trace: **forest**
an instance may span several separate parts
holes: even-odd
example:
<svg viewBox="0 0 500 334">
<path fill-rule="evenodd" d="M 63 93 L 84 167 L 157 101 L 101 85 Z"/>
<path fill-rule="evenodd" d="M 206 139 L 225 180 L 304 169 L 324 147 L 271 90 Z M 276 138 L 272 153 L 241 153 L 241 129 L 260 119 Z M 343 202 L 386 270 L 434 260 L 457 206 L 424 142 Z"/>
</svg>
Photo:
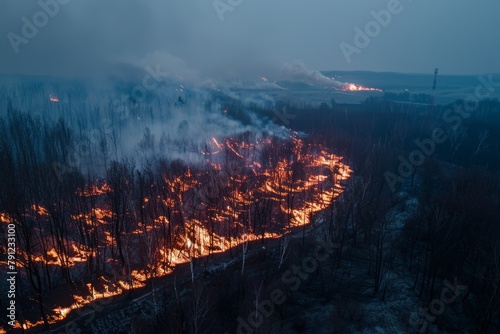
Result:
<svg viewBox="0 0 500 334">
<path fill-rule="evenodd" d="M 77 85 L 49 101 L 46 87 L 34 84 L 23 90 L 38 107 L 35 111 L 9 90 L 1 90 L 6 106 L 0 113 L 0 185 L 0 218 L 3 239 L 15 228 L 17 280 L 16 299 L 18 320 L 13 330 L 24 333 L 206 333 L 309 333 L 328 323 L 329 333 L 349 333 L 378 325 L 400 333 L 495 333 L 500 329 L 500 177 L 500 101 L 486 98 L 472 107 L 467 99 L 448 105 L 434 105 L 429 97 L 393 93 L 368 99 L 360 104 L 323 103 L 319 105 L 278 101 L 272 106 L 256 102 L 247 103 L 229 95 L 184 90 L 165 97 L 152 96 L 144 100 L 104 98 Z M 275 113 L 293 116 L 285 123 Z M 1 252 L 9 253 L 5 241 Z"/>
</svg>

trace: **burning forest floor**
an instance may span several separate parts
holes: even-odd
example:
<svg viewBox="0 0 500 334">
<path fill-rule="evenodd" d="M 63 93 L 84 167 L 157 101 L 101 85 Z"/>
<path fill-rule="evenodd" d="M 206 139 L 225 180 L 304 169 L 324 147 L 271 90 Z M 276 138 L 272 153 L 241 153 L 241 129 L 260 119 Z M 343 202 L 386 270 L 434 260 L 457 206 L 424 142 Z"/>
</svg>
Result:
<svg viewBox="0 0 500 334">
<path fill-rule="evenodd" d="M 53 327 L 53 332 L 60 333 L 76 332 L 85 333 L 180 333 L 185 331 L 204 333 L 332 333 L 405 333 L 408 329 L 405 325 L 419 300 L 418 294 L 412 287 L 413 281 L 400 258 L 395 255 L 392 267 L 386 272 L 386 283 L 384 289 L 374 294 L 372 277 L 368 271 L 368 245 L 362 241 L 344 248 L 341 258 L 335 245 L 316 261 L 313 269 L 307 262 L 316 257 L 316 249 L 328 250 L 331 243 L 328 239 L 328 213 L 327 209 L 319 214 L 314 224 L 292 228 L 283 238 L 256 240 L 248 243 L 245 263 L 243 259 L 244 247 L 240 245 L 223 253 L 209 255 L 195 260 L 195 272 L 193 277 L 188 263 L 178 265 L 171 274 L 151 280 L 146 286 L 115 297 L 104 304 L 96 301 L 88 305 L 80 312 L 71 312 L 68 317 Z M 406 197 L 389 211 L 395 216 L 390 241 L 399 238 L 402 224 L 415 210 L 415 198 Z M 455 305 L 445 321 L 459 323 L 460 319 Z M 282 292 L 282 303 L 269 306 L 277 291 Z M 252 318 L 257 308 L 264 316 Z M 42 333 L 41 329 L 34 329 L 29 333 Z"/>
<path fill-rule="evenodd" d="M 486 270 L 490 263 L 486 256 L 480 263 L 469 245 L 476 241 L 476 225 L 467 223 L 477 212 L 490 212 L 498 195 L 488 174 L 472 170 L 467 173 L 430 159 L 395 191 L 386 185 L 385 172 L 393 169 L 399 150 L 394 152 L 379 139 L 366 141 L 361 137 L 375 123 L 364 113 L 345 114 L 340 110 L 331 121 L 346 120 L 332 132 L 327 117 L 311 117 L 310 113 L 298 113 L 297 122 L 313 128 L 294 127 L 312 133 L 318 124 L 324 125 L 324 132 L 338 137 L 305 136 L 285 130 L 288 135 L 250 132 L 212 138 L 202 145 L 189 145 L 188 141 L 159 143 L 168 147 L 177 146 L 196 161 L 158 158 L 159 148 L 147 134 L 138 149 L 139 165 L 130 160 L 113 161 L 97 158 L 89 162 L 104 162 L 105 173 L 97 178 L 75 168 L 55 176 L 51 164 L 55 160 L 40 147 L 27 144 L 25 150 L 37 155 L 26 165 L 14 159 L 23 157 L 23 149 L 6 151 L 3 180 L 8 191 L 2 194 L 1 228 L 14 224 L 16 228 L 18 281 L 18 322 L 12 332 L 44 333 L 50 330 L 57 333 L 252 333 L 415 333 L 425 320 L 419 312 L 440 296 L 442 285 L 458 276 L 464 284 L 473 285 L 477 269 Z M 471 288 L 427 324 L 430 333 L 451 333 L 477 325 L 475 297 L 480 294 L 485 302 L 491 287 L 485 281 L 481 288 Z M 353 139 L 342 132 L 350 123 L 357 122 L 363 125 L 353 130 Z M 446 235 L 459 235 L 468 242 L 440 241 Z M 433 245 L 445 246 L 450 255 L 442 257 Z M 330 251 L 326 257 L 316 253 L 318 244 Z M 431 270 L 436 259 L 441 261 L 441 272 Z M 38 123 L 32 121 L 33 127 L 19 134 L 34 133 Z M 453 196 L 446 194 L 449 184 L 455 185 Z M 453 261 L 456 270 L 448 270 L 447 261 Z M 335 148 L 341 149 L 345 158 L 335 155 Z M 483 303 L 482 312 L 495 313 Z M 33 135 L 31 144 L 43 141 Z M 484 238 L 494 235 L 484 228 Z M 454 215 L 463 208 L 463 217 Z"/>
<path fill-rule="evenodd" d="M 373 276 L 369 271 L 369 246 L 361 235 L 358 242 L 345 245 L 340 255 L 338 245 L 330 240 L 329 209 L 319 212 L 311 224 L 291 228 L 287 234 L 275 239 L 260 239 L 236 246 L 222 253 L 216 253 L 194 259 L 192 267 L 187 263 L 178 264 L 171 274 L 147 280 L 144 286 L 106 299 L 93 301 L 81 308 L 70 312 L 65 319 L 51 326 L 53 333 L 179 333 L 185 332 L 212 333 L 373 333 L 379 334 L 408 332 L 408 319 L 420 302 L 413 280 L 397 250 L 399 238 L 405 221 L 414 214 L 418 201 L 402 192 L 402 199 L 386 212 L 394 217 L 386 243 L 394 245 L 391 266 L 385 271 L 384 287 L 375 293 L 373 287 Z M 451 306 L 446 316 L 436 321 L 437 325 L 444 323 L 460 324 L 461 304 Z M 69 291 L 54 290 L 53 302 L 63 305 L 71 303 L 62 296 Z M 278 290 L 283 302 L 269 307 L 269 301 L 275 297 Z M 34 328 L 27 333 L 44 333 L 43 328 Z M 442 329 L 438 331 L 434 325 L 431 333 L 449 333 Z M 257 309 L 262 313 L 261 318 L 253 317 Z M 80 294 L 86 289 L 82 284 Z"/>
<path fill-rule="evenodd" d="M 232 252 L 253 242 L 279 238 L 293 229 L 309 225 L 315 215 L 330 206 L 343 189 L 342 182 L 349 177 L 351 170 L 336 156 L 320 145 L 294 135 L 286 140 L 275 138 L 239 138 L 213 139 L 201 152 L 206 162 L 202 168 L 190 167 L 175 161 L 166 166 L 159 164 L 160 173 L 145 169 L 136 171 L 125 164 L 114 162 L 108 169 L 106 181 L 80 186 L 66 198 L 49 196 L 23 210 L 24 214 L 2 213 L 2 222 L 19 225 L 22 240 L 27 242 L 18 248 L 18 266 L 21 270 L 25 294 L 35 296 L 23 300 L 18 329 L 53 327 L 69 315 L 85 313 L 86 306 L 113 303 L 113 299 L 129 294 L 172 274 L 177 266 L 188 263 L 193 280 L 202 258 L 213 258 L 217 253 Z M 40 318 L 41 306 L 45 314 L 46 320 Z"/>
<path fill-rule="evenodd" d="M 252 279 L 265 272 L 269 274 L 269 279 L 278 279 L 281 256 L 280 252 L 283 248 L 283 239 L 261 239 L 248 242 L 248 247 L 245 252 L 243 244 L 221 253 L 217 253 L 194 259 L 194 277 L 189 263 L 178 264 L 171 274 L 148 280 L 146 286 L 129 290 L 125 293 L 111 297 L 107 300 L 97 300 L 88 304 L 80 310 L 71 311 L 66 318 L 51 327 L 53 332 L 79 331 L 86 333 L 174 332 L 181 332 L 190 325 L 192 293 L 201 293 L 206 301 L 206 309 L 199 321 L 208 324 L 216 319 L 229 324 L 233 321 L 229 315 L 235 311 L 235 301 L 244 305 L 245 287 L 249 285 Z M 309 226 L 293 227 L 284 238 L 288 241 L 286 249 L 303 249 L 314 246 L 310 241 L 311 233 L 318 233 L 318 227 Z M 67 289 L 55 291 L 52 301 L 58 305 L 72 303 L 61 294 L 67 293 Z M 203 328 L 199 332 L 211 332 L 215 329 L 212 324 Z M 27 333 L 45 333 L 43 328 L 33 328 Z M 281 265 L 283 270 L 290 260 L 285 260 Z M 84 284 L 77 290 L 81 292 L 86 290 Z M 243 273 L 243 251 L 246 259 Z"/>
</svg>

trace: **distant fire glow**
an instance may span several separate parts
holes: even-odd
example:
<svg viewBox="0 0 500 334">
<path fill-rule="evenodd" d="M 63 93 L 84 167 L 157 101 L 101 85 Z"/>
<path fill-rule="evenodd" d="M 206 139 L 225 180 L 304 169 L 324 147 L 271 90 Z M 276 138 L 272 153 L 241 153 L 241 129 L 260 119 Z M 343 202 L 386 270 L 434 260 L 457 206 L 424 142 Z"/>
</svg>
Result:
<svg viewBox="0 0 500 334">
<path fill-rule="evenodd" d="M 348 83 L 348 84 L 340 89 L 340 90 L 345 91 L 377 91 L 381 92 L 383 90 L 376 88 L 364 87 L 364 86 L 353 84 L 355 83 Z"/>
</svg>

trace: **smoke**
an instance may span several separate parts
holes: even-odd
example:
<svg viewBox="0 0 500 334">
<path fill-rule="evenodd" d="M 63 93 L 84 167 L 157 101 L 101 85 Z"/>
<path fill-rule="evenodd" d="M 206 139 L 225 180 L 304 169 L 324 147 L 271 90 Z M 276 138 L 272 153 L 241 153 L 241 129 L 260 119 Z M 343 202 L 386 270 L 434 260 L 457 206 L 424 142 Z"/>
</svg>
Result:
<svg viewBox="0 0 500 334">
<path fill-rule="evenodd" d="M 267 95 L 257 92 L 239 95 L 229 90 L 222 99 L 212 89 L 180 84 L 175 78 L 181 72 L 175 72 L 171 80 L 166 80 L 155 89 L 147 90 L 142 100 L 134 99 L 134 88 L 115 88 L 96 89 L 94 85 L 86 86 L 74 81 L 62 83 L 55 83 L 49 79 L 18 78 L 17 82 L 0 83 L 0 117 L 4 115 L 9 100 L 14 109 L 37 116 L 44 124 L 55 124 L 61 117 L 73 131 L 75 140 L 64 149 L 77 156 L 78 166 L 69 160 L 58 162 L 102 175 L 105 167 L 101 146 L 101 139 L 106 139 L 109 158 L 119 160 L 136 156 L 138 164 L 157 159 L 180 159 L 190 164 L 204 163 L 206 158 L 201 152 L 214 150 L 212 137 L 222 142 L 225 138 L 234 138 L 249 134 L 255 139 L 271 136 L 283 138 L 289 136 L 288 130 L 275 124 L 271 120 L 258 117 L 250 111 L 250 105 L 256 105 L 273 107 L 274 101 Z M 230 116 L 231 111 L 226 110 L 223 100 L 231 97 L 243 105 L 244 121 Z M 161 66 L 170 69 L 168 61 L 182 62 L 169 57 Z M 195 73 L 182 69 L 196 82 L 198 78 Z M 51 94 L 58 96 L 59 102 L 55 103 L 48 100 Z M 30 92 L 28 99 L 20 92 Z"/>
<path fill-rule="evenodd" d="M 328 77 L 322 74 L 316 70 L 311 70 L 307 68 L 304 64 L 299 62 L 291 63 L 285 63 L 282 68 L 281 73 L 283 80 L 305 83 L 315 85 L 328 86 L 332 86 L 336 88 L 342 88 L 347 86 L 347 83 L 342 82 L 338 81 L 333 78 Z"/>
<path fill-rule="evenodd" d="M 155 137 L 159 155 L 163 155 L 169 159 L 181 159 L 191 163 L 199 163 L 204 159 L 200 152 L 206 150 L 206 145 L 211 146 L 212 138 L 219 140 L 230 137 L 236 137 L 244 133 L 250 133 L 257 138 L 261 137 L 266 133 L 278 133 L 275 125 L 268 121 L 250 115 L 248 124 L 244 124 L 239 120 L 226 116 L 224 107 L 219 103 L 212 101 L 212 96 L 204 92 L 199 92 L 194 96 L 187 97 L 185 104 L 171 106 L 162 121 L 155 118 L 149 118 L 141 122 L 133 119 L 129 122 L 126 139 L 128 146 L 127 151 L 133 149 L 144 135 L 138 129 L 149 129 L 150 133 Z M 207 107 L 211 101 L 211 106 Z"/>
</svg>

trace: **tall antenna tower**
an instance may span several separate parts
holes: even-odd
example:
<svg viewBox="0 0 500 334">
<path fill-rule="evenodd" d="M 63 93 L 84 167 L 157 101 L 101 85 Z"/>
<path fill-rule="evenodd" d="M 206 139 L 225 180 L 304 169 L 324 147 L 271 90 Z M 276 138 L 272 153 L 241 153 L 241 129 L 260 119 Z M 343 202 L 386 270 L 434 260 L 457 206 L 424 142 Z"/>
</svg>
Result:
<svg viewBox="0 0 500 334">
<path fill-rule="evenodd" d="M 432 88 L 433 92 L 433 94 L 436 88 L 437 81 L 437 77 L 439 69 L 437 68 L 435 68 L 434 73 L 434 79 Z"/>
<path fill-rule="evenodd" d="M 435 103 L 435 93 L 437 82 L 437 77 L 439 69 L 437 68 L 435 68 L 434 73 L 434 77 L 433 82 L 431 95 L 430 99 L 429 110 L 429 115 L 431 116 L 433 112 Z"/>
</svg>

